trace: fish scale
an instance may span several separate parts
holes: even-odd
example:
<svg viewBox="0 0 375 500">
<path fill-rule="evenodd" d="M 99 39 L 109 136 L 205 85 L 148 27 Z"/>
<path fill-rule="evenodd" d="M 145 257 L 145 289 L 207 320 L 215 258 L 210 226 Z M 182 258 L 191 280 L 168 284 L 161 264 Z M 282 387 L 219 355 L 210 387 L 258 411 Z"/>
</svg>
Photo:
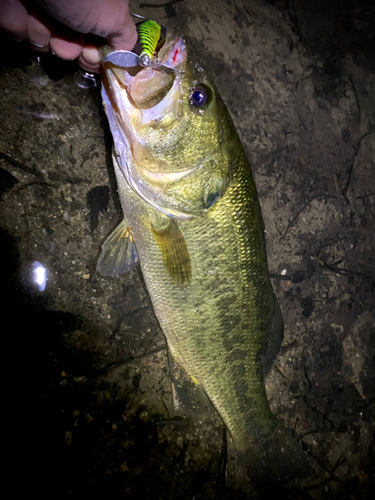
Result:
<svg viewBox="0 0 375 500">
<path fill-rule="evenodd" d="M 264 429 L 266 420 L 273 420 L 265 394 L 263 376 L 259 367 L 258 352 L 267 342 L 266 335 L 269 329 L 273 292 L 269 281 L 260 209 L 248 162 L 240 150 L 234 178 L 224 197 L 218 202 L 206 220 L 200 219 L 177 223 L 187 243 L 192 261 L 192 281 L 188 287 L 180 287 L 172 283 L 166 270 L 148 222 L 153 209 L 145 204 L 129 187 L 119 171 L 117 177 L 121 182 L 120 195 L 127 224 L 132 228 L 140 259 L 142 271 L 155 313 L 167 339 L 169 348 L 178 361 L 194 379 L 198 380 L 219 412 L 239 447 L 246 447 L 249 440 L 258 438 L 260 429 Z M 264 403 L 261 408 L 252 401 L 258 396 Z"/>
</svg>

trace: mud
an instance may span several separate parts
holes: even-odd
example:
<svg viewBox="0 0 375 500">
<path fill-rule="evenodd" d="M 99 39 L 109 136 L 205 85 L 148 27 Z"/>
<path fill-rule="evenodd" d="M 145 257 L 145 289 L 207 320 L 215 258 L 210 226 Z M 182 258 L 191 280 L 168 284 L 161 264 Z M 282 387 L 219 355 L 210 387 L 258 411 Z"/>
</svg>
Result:
<svg viewBox="0 0 375 500">
<path fill-rule="evenodd" d="M 139 268 L 118 279 L 104 279 L 94 271 L 102 242 L 122 218 L 110 159 L 111 139 L 97 89 L 85 91 L 73 84 L 77 66 L 45 55 L 38 67 L 24 46 L 2 40 L 0 86 L 0 209 L 2 334 L 6 342 L 4 384 L 10 395 L 2 400 L 9 422 L 3 430 L 11 439 L 8 462 L 15 492 L 51 499 L 111 498 L 198 499 L 233 498 L 235 493 L 225 482 L 226 442 L 222 421 L 206 403 L 196 410 L 176 406 L 164 337 L 157 322 Z M 266 383 L 272 409 L 298 439 L 314 464 L 315 476 L 308 484 L 298 485 L 288 497 L 306 499 L 372 499 L 374 486 L 375 268 L 374 218 L 375 214 L 375 14 L 373 2 L 285 0 L 209 1 L 186 0 L 155 3 L 158 7 L 142 2 L 131 2 L 132 10 L 183 32 L 205 61 L 229 109 L 252 164 L 266 226 L 270 275 L 283 312 L 286 327 L 284 343 Z M 48 270 L 46 291 L 38 291 L 29 283 L 30 265 L 39 260 Z"/>
</svg>

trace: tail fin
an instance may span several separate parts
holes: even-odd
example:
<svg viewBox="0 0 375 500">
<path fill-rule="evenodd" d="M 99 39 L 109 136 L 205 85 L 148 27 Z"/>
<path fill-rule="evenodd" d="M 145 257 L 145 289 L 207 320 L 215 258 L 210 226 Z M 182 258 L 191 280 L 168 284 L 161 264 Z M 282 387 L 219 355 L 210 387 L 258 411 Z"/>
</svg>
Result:
<svg viewBox="0 0 375 500">
<path fill-rule="evenodd" d="M 304 481 L 312 477 L 314 470 L 307 456 L 299 446 L 292 434 L 281 424 L 277 424 L 274 431 L 265 438 L 260 440 L 244 451 L 240 450 L 233 445 L 228 447 L 228 458 L 227 477 L 234 487 L 243 491 L 245 495 L 255 491 L 261 499 L 272 493 L 280 493 L 290 491 L 302 485 Z"/>
</svg>

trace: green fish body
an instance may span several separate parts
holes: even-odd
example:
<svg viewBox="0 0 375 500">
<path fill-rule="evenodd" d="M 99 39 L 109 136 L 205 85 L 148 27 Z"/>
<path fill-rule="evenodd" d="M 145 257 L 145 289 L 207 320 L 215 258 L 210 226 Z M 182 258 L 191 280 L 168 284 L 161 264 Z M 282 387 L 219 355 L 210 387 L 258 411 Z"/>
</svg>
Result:
<svg viewBox="0 0 375 500">
<path fill-rule="evenodd" d="M 179 38 L 168 41 L 160 54 L 162 63 L 185 71 L 172 82 L 150 68 L 144 69 L 134 77 L 128 77 L 118 68 L 108 65 L 104 69 L 102 94 L 114 141 L 114 163 L 124 220 L 104 244 L 98 267 L 102 274 L 116 276 L 127 270 L 139 260 L 155 313 L 166 337 L 169 349 L 174 359 L 205 392 L 221 416 L 250 475 L 266 478 L 270 473 L 279 477 L 285 473 L 283 451 L 290 456 L 286 461 L 288 471 L 291 462 L 301 460 L 302 452 L 272 414 L 265 391 L 264 376 L 281 343 L 283 326 L 281 314 L 269 280 L 263 222 L 255 185 L 249 164 L 231 119 L 207 75 L 198 63 L 191 60 L 183 40 Z M 142 96 L 134 103 L 132 96 Z"/>
</svg>

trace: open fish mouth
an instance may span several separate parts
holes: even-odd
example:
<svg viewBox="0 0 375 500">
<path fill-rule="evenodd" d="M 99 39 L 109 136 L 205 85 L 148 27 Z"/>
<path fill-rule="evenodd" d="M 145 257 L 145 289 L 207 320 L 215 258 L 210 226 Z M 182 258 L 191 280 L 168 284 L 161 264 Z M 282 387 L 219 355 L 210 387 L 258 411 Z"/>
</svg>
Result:
<svg viewBox="0 0 375 500">
<path fill-rule="evenodd" d="M 182 76 L 179 70 L 186 60 L 186 46 L 183 38 L 175 38 L 167 41 L 158 54 L 157 61 L 162 67 L 171 68 L 172 72 L 166 72 L 151 66 L 145 68 L 139 71 L 129 80 L 128 91 L 133 102 L 136 106 L 144 110 L 152 108 L 156 105 L 161 102 L 171 89 L 177 76 Z"/>
<path fill-rule="evenodd" d="M 108 63 L 104 63 L 104 72 L 109 84 L 108 90 L 113 96 L 113 104 L 117 106 L 119 112 L 122 112 L 122 121 L 132 121 L 135 129 L 137 125 L 151 123 L 154 119 L 160 121 L 163 116 L 163 111 L 173 106 L 174 96 L 180 85 L 183 74 L 173 75 L 152 67 L 121 68 Z M 172 38 L 168 36 L 166 42 L 159 53 L 158 62 L 166 66 L 177 69 L 183 66 L 187 57 L 186 42 L 181 38 Z"/>
<path fill-rule="evenodd" d="M 183 73 L 173 75 L 151 67 L 143 68 L 120 68 L 108 63 L 104 63 L 104 72 L 102 80 L 102 97 L 114 141 L 114 158 L 131 188 L 150 205 L 169 216 L 184 219 L 193 217 L 188 206 L 186 212 L 182 207 L 174 208 L 163 202 L 163 196 L 168 186 L 193 173 L 199 166 L 190 165 L 184 169 L 173 172 L 160 169 L 160 162 L 154 162 L 149 158 L 145 158 L 144 151 L 147 147 L 147 140 L 139 131 L 148 127 L 154 128 L 165 122 L 173 123 L 174 120 L 178 120 L 178 108 L 182 85 Z M 167 35 L 167 40 L 158 55 L 158 61 L 163 65 L 178 69 L 183 68 L 187 58 L 186 42 L 180 37 L 174 38 Z"/>
</svg>

